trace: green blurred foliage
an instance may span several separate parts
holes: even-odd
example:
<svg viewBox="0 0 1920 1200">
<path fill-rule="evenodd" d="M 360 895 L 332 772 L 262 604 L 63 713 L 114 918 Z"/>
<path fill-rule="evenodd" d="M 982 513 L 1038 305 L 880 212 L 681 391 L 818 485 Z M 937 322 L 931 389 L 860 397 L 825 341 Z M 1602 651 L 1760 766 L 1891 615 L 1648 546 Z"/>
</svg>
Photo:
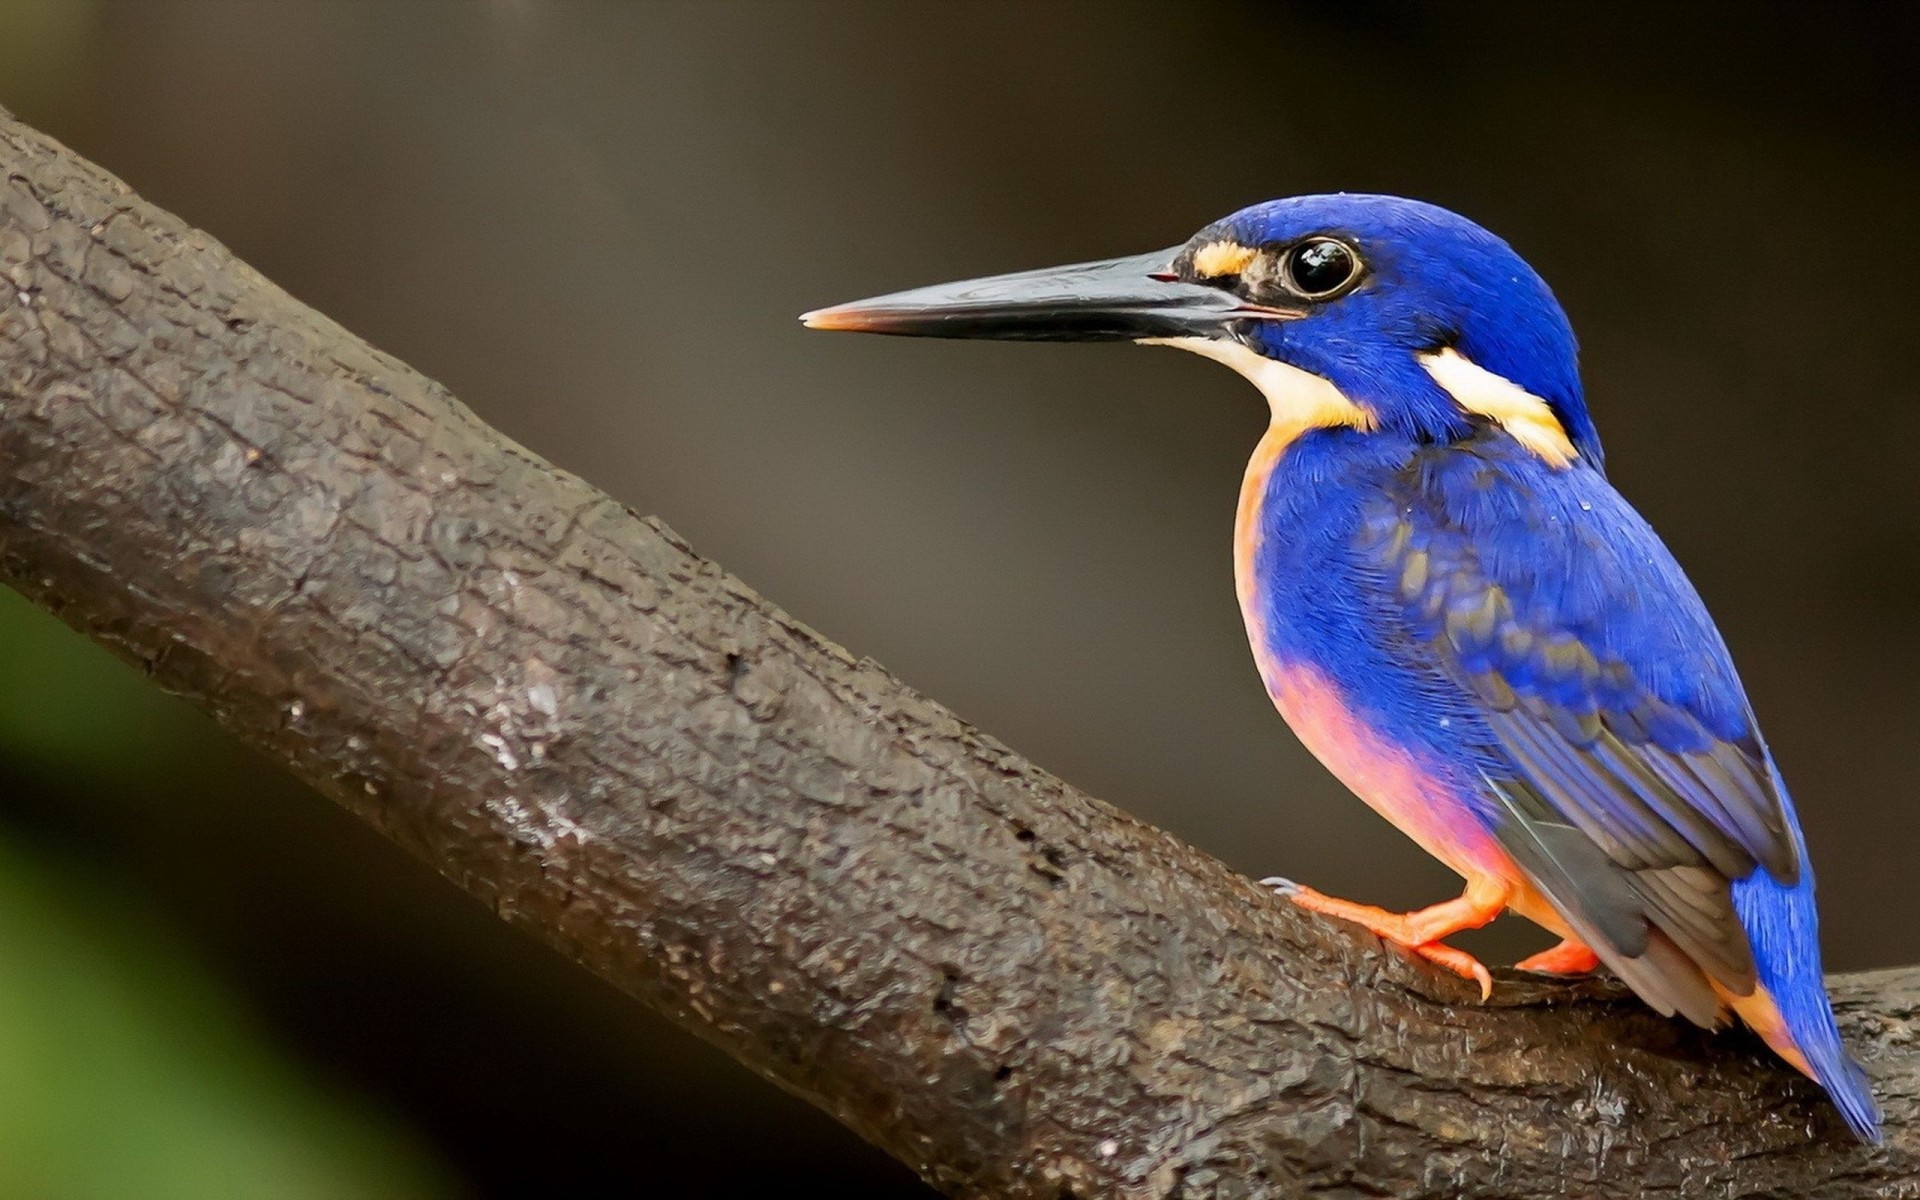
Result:
<svg viewBox="0 0 1920 1200">
<path fill-rule="evenodd" d="M 28 847 L 12 831 L 0 832 L 0 1196 L 56 1200 L 163 1200 L 435 1197 L 453 1190 L 423 1150 L 363 1103 L 309 1079 L 256 1028 L 196 961 L 191 950 L 108 878 Z M 125 667 L 10 592 L 0 593 L 0 757 L 128 788 L 203 753 L 211 736 L 204 722 Z"/>
<path fill-rule="evenodd" d="M 125 885 L 92 867 L 47 852 L 14 828 L 0 824 L 0 1197 L 39 1200 L 303 1200 L 431 1198 L 453 1194 L 443 1169 L 386 1114 L 317 1081 L 249 1020 L 182 939 L 148 912 Z M 231 753 L 206 721 L 11 592 L 0 592 L 0 762 L 119 796 L 126 810 L 164 802 L 181 781 L 206 778 L 208 761 Z M 100 13 L 94 0 L 0 0 L 0 71 L 9 105 L 28 117 L 83 88 L 95 55 Z"/>
<path fill-rule="evenodd" d="M 131 669 L 10 591 L 0 589 L 0 752 L 17 760 L 75 771 L 105 783 L 126 783 L 167 762 L 200 758 L 210 740 L 204 719 L 139 678 Z"/>
</svg>

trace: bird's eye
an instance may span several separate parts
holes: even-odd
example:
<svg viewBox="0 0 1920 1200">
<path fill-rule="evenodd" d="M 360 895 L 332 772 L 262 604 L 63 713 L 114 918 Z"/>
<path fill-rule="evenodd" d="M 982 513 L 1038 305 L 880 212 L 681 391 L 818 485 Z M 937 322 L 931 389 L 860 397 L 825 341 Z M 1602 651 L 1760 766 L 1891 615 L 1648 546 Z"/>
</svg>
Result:
<svg viewBox="0 0 1920 1200">
<path fill-rule="evenodd" d="M 1283 280 L 1288 288 L 1304 299 L 1323 300 L 1335 296 L 1355 281 L 1360 273 L 1360 261 L 1354 250 L 1345 243 L 1331 238 L 1312 238 L 1288 250 L 1282 266 Z"/>
</svg>

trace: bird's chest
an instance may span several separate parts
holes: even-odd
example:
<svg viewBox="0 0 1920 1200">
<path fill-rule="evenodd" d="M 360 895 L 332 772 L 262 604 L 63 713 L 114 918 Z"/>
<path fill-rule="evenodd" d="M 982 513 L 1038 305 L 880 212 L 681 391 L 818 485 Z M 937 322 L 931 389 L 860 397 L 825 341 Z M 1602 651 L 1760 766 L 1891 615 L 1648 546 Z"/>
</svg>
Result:
<svg viewBox="0 0 1920 1200">
<path fill-rule="evenodd" d="M 1306 748 L 1353 792 L 1432 853 L 1462 873 L 1497 871 L 1505 861 L 1472 813 L 1469 793 L 1435 729 L 1446 718 L 1425 701 L 1415 667 L 1393 653 L 1388 600 L 1354 549 L 1364 524 L 1385 497 L 1387 468 L 1339 442 L 1347 434 L 1316 434 L 1300 444 L 1262 445 L 1249 464 L 1239 503 L 1234 539 L 1236 587 L 1251 647 L 1266 689 L 1277 709 Z"/>
<path fill-rule="evenodd" d="M 1355 686 L 1363 681 L 1377 694 L 1386 683 L 1379 660 L 1378 614 L 1370 611 L 1369 589 L 1350 550 L 1365 505 L 1381 494 L 1363 472 L 1328 448 L 1338 446 L 1339 434 L 1313 434 L 1303 442 L 1269 433 L 1250 459 L 1239 499 L 1233 538 L 1236 589 L 1252 652 L 1267 690 L 1284 718 L 1314 753 L 1341 774 L 1381 774 L 1378 764 L 1347 762 L 1356 743 L 1372 740 L 1355 712 Z"/>
<path fill-rule="evenodd" d="M 1358 434 L 1329 430 L 1292 438 L 1270 431 L 1249 460 L 1237 505 L 1233 546 L 1236 591 L 1255 658 L 1271 692 L 1280 668 L 1308 667 L 1338 679 L 1378 653 L 1378 631 L 1385 614 L 1376 611 L 1370 580 L 1354 547 L 1369 508 L 1381 505 L 1387 492 L 1389 470 L 1370 461 Z"/>
</svg>

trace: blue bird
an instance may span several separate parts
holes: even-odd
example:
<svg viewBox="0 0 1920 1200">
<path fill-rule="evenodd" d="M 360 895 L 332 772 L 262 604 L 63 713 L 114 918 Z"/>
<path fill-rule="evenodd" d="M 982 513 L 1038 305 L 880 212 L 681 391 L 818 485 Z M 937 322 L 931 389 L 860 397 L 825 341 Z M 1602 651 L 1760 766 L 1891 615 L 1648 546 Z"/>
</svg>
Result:
<svg viewBox="0 0 1920 1200">
<path fill-rule="evenodd" d="M 1269 881 L 1297 905 L 1349 920 L 1491 990 L 1487 968 L 1443 939 L 1512 909 L 1564 939 L 1522 969 L 1575 975 L 1605 964 L 1655 1010 L 1716 1028 L 1736 1014 L 1784 1059 L 1822 1085 L 1858 1137 L 1879 1141 L 1879 1114 L 1866 1076 L 1843 1047 L 1823 985 L 1811 865 L 1793 807 L 1714 622 L 1667 548 L 1606 479 L 1600 442 L 1584 400 L 1571 325 L 1547 285 L 1503 240 L 1437 206 L 1390 196 L 1338 194 L 1283 199 L 1240 210 L 1165 252 L 925 288 L 806 314 L 809 326 L 905 335 L 1036 340 L 1122 340 L 1181 347 L 1232 366 L 1266 395 L 1272 419 L 1246 470 L 1234 532 L 1235 583 L 1255 661 L 1274 704 L 1304 744 L 1356 794 L 1465 879 L 1462 896 L 1404 915 L 1337 899 L 1282 880 Z"/>
</svg>

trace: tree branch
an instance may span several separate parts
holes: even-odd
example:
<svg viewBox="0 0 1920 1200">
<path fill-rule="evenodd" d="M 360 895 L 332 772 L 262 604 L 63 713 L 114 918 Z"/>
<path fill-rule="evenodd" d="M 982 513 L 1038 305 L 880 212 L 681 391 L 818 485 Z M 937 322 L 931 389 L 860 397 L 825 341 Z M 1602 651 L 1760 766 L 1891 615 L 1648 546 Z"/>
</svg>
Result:
<svg viewBox="0 0 1920 1200">
<path fill-rule="evenodd" d="M 1880 1081 L 1891 1144 L 1879 1153 L 1855 1146 L 1816 1092 L 1740 1035 L 1710 1037 L 1652 1015 L 1610 987 L 1503 980 L 1491 1005 L 1347 929 L 1307 919 L 1203 854 L 1080 793 L 803 627 L 647 520 L 491 431 L 438 386 L 342 330 L 92 165 L 0 114 L 0 572 L 10 584 L 147 670 L 523 928 L 832 1114 L 952 1194 L 979 1196 L 1919 1196 L 1907 1158 L 1920 1144 L 1920 1076 L 1913 1057 L 1920 970 L 1880 972 L 1835 981 L 1844 1028 Z"/>
</svg>

